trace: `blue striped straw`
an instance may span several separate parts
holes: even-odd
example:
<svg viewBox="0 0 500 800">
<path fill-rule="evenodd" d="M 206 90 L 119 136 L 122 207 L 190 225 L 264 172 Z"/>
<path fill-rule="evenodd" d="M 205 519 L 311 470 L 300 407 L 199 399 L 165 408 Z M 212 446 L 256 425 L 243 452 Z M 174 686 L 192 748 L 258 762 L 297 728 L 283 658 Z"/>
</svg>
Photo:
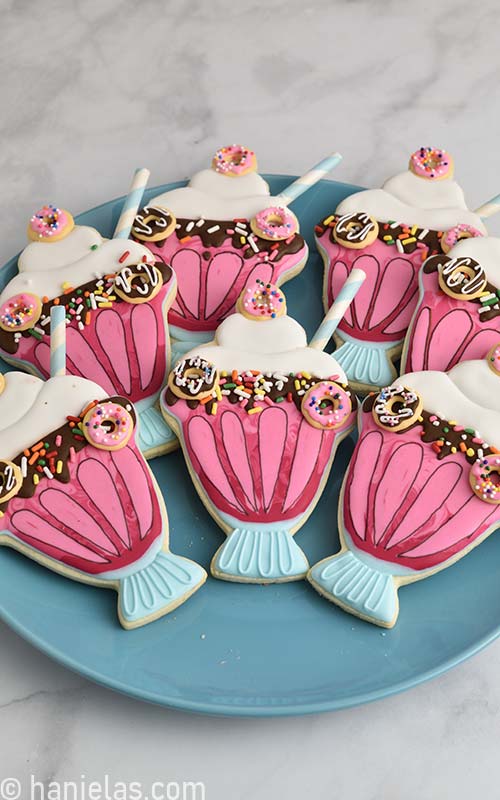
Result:
<svg viewBox="0 0 500 800">
<path fill-rule="evenodd" d="M 53 305 L 50 311 L 50 373 L 51 377 L 63 376 L 66 372 L 66 310 L 64 305 Z"/>
<path fill-rule="evenodd" d="M 343 157 L 340 153 L 335 152 L 322 160 L 304 175 L 296 180 L 278 195 L 277 199 L 280 204 L 287 206 L 297 198 L 313 186 L 340 163 Z"/>
<path fill-rule="evenodd" d="M 474 214 L 475 213 L 480 216 L 481 219 L 486 219 L 492 216 L 500 211 L 500 194 L 492 198 L 488 201 L 475 210 Z"/>
<path fill-rule="evenodd" d="M 133 222 L 141 203 L 144 192 L 151 172 L 145 168 L 138 168 L 135 172 L 131 185 L 123 206 L 122 211 L 115 230 L 113 238 L 117 238 L 128 239 L 129 237 Z"/>
<path fill-rule="evenodd" d="M 366 273 L 362 270 L 358 268 L 354 268 L 340 290 L 334 302 L 325 316 L 321 324 L 309 344 L 309 347 L 319 350 L 324 350 L 327 344 L 330 340 L 347 310 L 366 278 Z"/>
</svg>

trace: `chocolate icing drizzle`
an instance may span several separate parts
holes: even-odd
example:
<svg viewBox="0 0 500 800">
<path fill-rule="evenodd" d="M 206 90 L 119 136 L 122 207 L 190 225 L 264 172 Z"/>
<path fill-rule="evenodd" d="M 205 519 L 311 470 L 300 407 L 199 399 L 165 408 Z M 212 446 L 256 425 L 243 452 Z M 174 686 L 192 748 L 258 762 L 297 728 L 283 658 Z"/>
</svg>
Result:
<svg viewBox="0 0 500 800">
<path fill-rule="evenodd" d="M 226 400 L 231 404 L 246 403 L 245 408 L 247 412 L 256 407 L 262 407 L 268 404 L 266 397 L 273 403 L 293 402 L 300 412 L 303 396 L 311 386 L 327 379 L 312 376 L 307 373 L 295 373 L 281 374 L 276 372 L 263 374 L 256 371 L 248 372 L 241 374 L 234 370 L 231 374 L 221 372 L 220 397 L 214 392 L 214 396 L 204 403 L 206 413 L 210 415 L 217 409 L 217 404 L 222 400 Z M 164 397 L 167 405 L 172 406 L 179 402 L 186 402 L 189 408 L 196 409 L 201 402 L 197 400 L 184 400 L 180 398 L 168 387 L 165 392 Z M 348 384 L 338 383 L 350 396 L 353 411 L 357 409 L 358 402 L 355 394 Z M 254 377 L 263 376 L 263 381 L 254 382 L 249 380 L 250 376 Z M 254 393 L 255 386 L 264 391 L 264 395 Z M 333 376 L 329 380 L 336 381 L 337 377 Z"/>
<path fill-rule="evenodd" d="M 476 431 L 470 428 L 464 428 L 456 421 L 448 421 L 441 418 L 437 415 L 423 410 L 413 424 L 401 431 L 396 431 L 386 428 L 387 432 L 395 435 L 404 434 L 417 426 L 423 428 L 420 435 L 423 442 L 431 444 L 437 458 L 441 460 L 447 456 L 457 453 L 462 453 L 464 458 L 472 465 L 478 458 L 498 452 L 495 448 L 484 442 Z M 364 413 L 371 413 L 378 395 L 374 393 L 366 397 L 362 407 Z"/>
<path fill-rule="evenodd" d="M 484 289 L 485 294 L 483 297 L 472 299 L 465 297 L 463 299 L 476 305 L 478 313 L 482 322 L 490 321 L 500 315 L 500 290 L 487 280 Z M 439 267 L 451 260 L 448 256 L 440 255 L 442 256 L 436 256 L 427 260 L 422 271 L 426 274 L 438 273 Z"/>
<path fill-rule="evenodd" d="M 50 309 L 54 304 L 64 305 L 67 310 L 67 318 L 74 324 L 84 326 L 87 315 L 92 316 L 92 297 L 97 300 L 95 308 L 99 309 L 99 303 L 107 300 L 106 294 L 113 296 L 112 304 L 126 302 L 113 291 L 115 277 L 120 271 L 109 273 L 101 278 L 97 278 L 78 287 L 70 287 L 56 298 L 48 299 L 43 297 L 41 316 L 35 325 L 26 331 L 6 330 L 0 328 L 0 349 L 9 354 L 15 354 L 18 349 L 18 337 L 29 337 L 33 336 L 39 340 L 50 337 Z M 155 262 L 155 266 L 161 273 L 163 284 L 170 282 L 172 275 L 172 269 L 160 260 Z M 135 280 L 131 292 L 126 296 L 130 298 L 144 298 L 144 294 L 137 290 L 138 284 Z M 138 264 L 136 269 L 142 270 L 142 265 Z M 126 268 L 134 271 L 134 265 Z"/>
<path fill-rule="evenodd" d="M 23 472 L 23 481 L 20 489 L 15 496 L 0 505 L 0 511 L 5 511 L 8 504 L 14 497 L 29 498 L 35 494 L 39 481 L 55 480 L 65 483 L 70 483 L 70 464 L 75 454 L 80 452 L 85 446 L 91 446 L 83 434 L 80 425 L 89 406 L 77 417 L 68 417 L 65 424 L 48 434 L 18 455 L 12 460 Z M 136 424 L 136 416 L 135 411 L 130 401 L 122 397 L 114 396 L 98 402 L 111 402 L 127 409 L 132 416 L 134 428 Z"/>
<path fill-rule="evenodd" d="M 285 240 L 277 241 L 270 241 L 261 238 L 252 231 L 248 219 L 236 219 L 227 221 L 198 219 L 182 219 L 178 218 L 174 233 L 181 244 L 185 244 L 195 237 L 199 237 L 205 248 L 220 248 L 229 238 L 233 247 L 238 250 L 243 250 L 243 258 L 249 259 L 261 253 L 268 257 L 268 260 L 278 261 L 285 256 L 297 253 L 304 248 L 305 242 L 301 234 L 296 234 Z M 154 245 L 160 249 L 164 246 L 166 240 L 154 242 Z M 144 216 L 146 210 L 141 209 L 138 216 Z M 203 255 L 206 261 L 211 255 Z"/>
<path fill-rule="evenodd" d="M 432 255 L 442 252 L 440 242 L 443 232 L 406 225 L 393 221 L 379 222 L 378 239 L 388 246 L 394 246 L 400 253 L 409 254 L 418 249 L 422 250 L 422 260 Z M 333 230 L 336 226 L 338 221 L 345 215 L 331 214 L 315 227 L 316 236 L 321 237 L 328 231 L 330 240 L 333 244 L 337 243 L 333 236 Z"/>
</svg>

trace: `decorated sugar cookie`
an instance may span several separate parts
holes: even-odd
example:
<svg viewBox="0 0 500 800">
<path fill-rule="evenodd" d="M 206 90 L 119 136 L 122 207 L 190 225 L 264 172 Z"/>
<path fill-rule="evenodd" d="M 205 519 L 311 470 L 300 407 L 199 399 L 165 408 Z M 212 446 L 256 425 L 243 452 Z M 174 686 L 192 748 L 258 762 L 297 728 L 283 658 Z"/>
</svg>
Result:
<svg viewBox="0 0 500 800">
<path fill-rule="evenodd" d="M 336 357 L 355 389 L 365 392 L 389 384 L 397 374 L 393 362 L 399 356 L 410 320 L 417 304 L 419 272 L 425 259 L 433 255 L 442 255 L 465 237 L 468 245 L 485 234 L 486 230 L 479 216 L 467 209 L 461 188 L 453 179 L 453 159 L 445 150 L 424 147 L 411 154 L 409 170 L 389 179 L 381 189 L 362 191 L 347 197 L 334 212 L 324 217 L 315 228 L 317 246 L 324 260 L 324 305 L 329 307 L 353 266 L 359 267 L 367 273 L 367 280 L 336 332 Z"/>
<path fill-rule="evenodd" d="M 500 341 L 487 359 L 462 362 L 449 372 L 425 371 L 402 375 L 389 387 L 367 397 L 359 413 L 360 436 L 343 483 L 339 512 L 339 526 L 342 548 L 336 556 L 326 558 L 311 569 L 308 578 L 318 592 L 350 613 L 381 626 L 393 627 L 399 614 L 398 588 L 406 584 L 423 579 L 453 564 L 500 526 L 500 374 L 497 370 Z"/>
<path fill-rule="evenodd" d="M 308 346 L 305 330 L 287 314 L 284 295 L 276 286 L 258 281 L 245 289 L 238 303 L 238 312 L 228 317 L 218 328 L 213 342 L 194 348 L 176 363 L 160 403 L 167 420 L 179 437 L 194 484 L 204 504 L 228 537 L 212 559 L 213 576 L 234 581 L 264 583 L 304 578 L 309 562 L 293 537 L 311 513 L 320 496 L 329 473 L 338 444 L 353 429 L 357 400 L 335 358 L 320 349 L 330 337 L 323 326 Z"/>
<path fill-rule="evenodd" d="M 119 620 L 125 628 L 135 628 L 166 614 L 181 604 L 203 584 L 206 572 L 193 561 L 172 554 L 168 548 L 168 522 L 165 506 L 153 476 L 135 442 L 136 411 L 128 399 L 110 395 L 95 383 L 76 376 L 53 377 L 46 382 L 25 373 L 8 372 L 0 387 L 0 544 L 11 547 L 54 571 L 72 579 L 117 591 Z"/>
<path fill-rule="evenodd" d="M 166 452 L 177 444 L 156 406 L 159 393 L 166 379 L 170 365 L 170 349 L 166 315 L 175 297 L 176 281 L 172 269 L 161 260 L 157 260 L 143 244 L 126 238 L 104 239 L 94 228 L 74 224 L 70 213 L 49 205 L 34 214 L 28 226 L 31 241 L 18 258 L 19 272 L 0 293 L 0 353 L 5 360 L 45 378 L 49 376 L 49 310 L 54 303 L 65 306 L 67 323 L 68 373 L 95 381 L 110 395 L 117 394 L 126 396 L 136 404 L 140 419 L 139 445 L 148 458 Z"/>
<path fill-rule="evenodd" d="M 485 357 L 489 350 L 500 341 L 500 238 L 482 237 L 459 242 L 445 254 L 429 258 L 425 263 L 420 276 L 420 291 L 418 304 L 406 337 L 402 360 L 402 369 L 412 371 L 427 369 L 448 370 L 461 361 Z"/>
<path fill-rule="evenodd" d="M 280 196 L 270 197 L 268 184 L 258 173 L 255 153 L 240 144 L 220 148 L 213 158 L 211 168 L 196 173 L 185 187 L 175 189 L 154 197 L 137 215 L 132 230 L 132 236 L 147 246 L 155 256 L 174 268 L 178 282 L 178 294 L 169 313 L 170 331 L 174 340 L 173 349 L 177 355 L 188 351 L 196 342 L 210 342 L 218 325 L 235 310 L 235 304 L 243 288 L 259 279 L 266 283 L 281 284 L 300 272 L 306 262 L 308 254 L 307 244 L 300 234 L 298 220 L 287 205 L 309 188 L 340 161 L 338 153 L 325 159 L 303 178 L 293 183 Z"/>
</svg>

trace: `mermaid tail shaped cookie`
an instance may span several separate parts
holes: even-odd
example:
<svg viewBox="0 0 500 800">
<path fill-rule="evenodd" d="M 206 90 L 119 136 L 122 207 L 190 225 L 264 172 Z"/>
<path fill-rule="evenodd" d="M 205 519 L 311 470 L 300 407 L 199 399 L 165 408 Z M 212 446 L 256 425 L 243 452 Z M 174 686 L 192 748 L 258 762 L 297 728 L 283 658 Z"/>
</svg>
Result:
<svg viewBox="0 0 500 800">
<path fill-rule="evenodd" d="M 398 598 L 395 584 L 392 576 L 372 566 L 351 551 L 347 551 L 320 561 L 310 569 L 307 578 L 316 590 L 327 599 L 356 615 L 383 627 L 392 627 L 398 615 Z"/>
<path fill-rule="evenodd" d="M 206 574 L 202 567 L 192 561 L 161 550 L 150 564 L 120 580 L 118 595 L 118 611 L 121 623 L 126 628 L 135 628 L 153 620 L 170 612 L 190 597 L 205 580 Z"/>
<path fill-rule="evenodd" d="M 270 529 L 265 526 L 247 524 L 247 528 L 236 528 L 228 537 L 227 541 L 219 548 L 212 561 L 212 571 L 215 576 L 229 580 L 261 583 L 266 582 L 295 580 L 305 577 L 309 565 L 306 556 L 296 543 L 292 535 L 285 529 Z"/>
</svg>

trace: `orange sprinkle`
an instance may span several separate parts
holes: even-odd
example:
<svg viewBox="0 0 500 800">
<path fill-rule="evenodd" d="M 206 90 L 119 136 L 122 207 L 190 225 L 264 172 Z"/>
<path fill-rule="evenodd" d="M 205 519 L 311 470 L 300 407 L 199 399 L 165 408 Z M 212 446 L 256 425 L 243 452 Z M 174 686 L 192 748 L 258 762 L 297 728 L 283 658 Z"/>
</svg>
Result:
<svg viewBox="0 0 500 800">
<path fill-rule="evenodd" d="M 462 442 L 459 444 L 459 448 L 462 452 L 466 452 L 467 450 L 467 448 L 464 442 Z"/>
<path fill-rule="evenodd" d="M 500 452 L 498 449 L 490 445 L 490 448 L 489 448 L 492 453 L 497 454 Z"/>
<path fill-rule="evenodd" d="M 29 449 L 25 449 L 23 452 L 23 453 L 27 458 L 31 453 L 31 451 Z"/>
<path fill-rule="evenodd" d="M 36 452 L 42 449 L 44 445 L 43 441 L 40 441 L 40 442 L 33 446 L 32 446 L 31 450 L 32 452 Z"/>
<path fill-rule="evenodd" d="M 97 400 L 94 400 L 86 406 L 86 408 L 82 411 L 81 415 L 82 419 L 87 413 L 89 411 L 97 405 Z"/>
<path fill-rule="evenodd" d="M 211 395 L 208 396 L 200 400 L 200 403 L 203 405 L 207 404 L 209 401 L 213 399 Z"/>
<path fill-rule="evenodd" d="M 68 288 L 64 290 L 63 294 L 66 295 L 70 294 L 75 291 L 74 288 L 75 287 L 68 287 Z"/>
<path fill-rule="evenodd" d="M 57 296 L 57 298 L 54 298 L 52 302 L 53 302 L 54 305 L 58 305 L 60 304 L 60 300 Z"/>
<path fill-rule="evenodd" d="M 44 304 L 48 303 L 49 299 L 47 296 L 43 296 L 42 299 L 42 303 Z"/>
<path fill-rule="evenodd" d="M 85 319 L 85 325 L 89 325 L 91 320 L 91 314 L 89 310 L 86 314 Z"/>
<path fill-rule="evenodd" d="M 190 236 L 185 236 L 179 240 L 181 244 L 187 243 L 187 242 L 191 241 L 192 237 Z"/>
<path fill-rule="evenodd" d="M 36 453 L 32 455 L 28 462 L 30 466 L 34 464 L 38 459 L 39 456 L 38 453 Z"/>
<path fill-rule="evenodd" d="M 232 382 L 236 383 L 238 378 L 238 374 L 237 370 L 233 370 L 232 373 Z"/>
</svg>

